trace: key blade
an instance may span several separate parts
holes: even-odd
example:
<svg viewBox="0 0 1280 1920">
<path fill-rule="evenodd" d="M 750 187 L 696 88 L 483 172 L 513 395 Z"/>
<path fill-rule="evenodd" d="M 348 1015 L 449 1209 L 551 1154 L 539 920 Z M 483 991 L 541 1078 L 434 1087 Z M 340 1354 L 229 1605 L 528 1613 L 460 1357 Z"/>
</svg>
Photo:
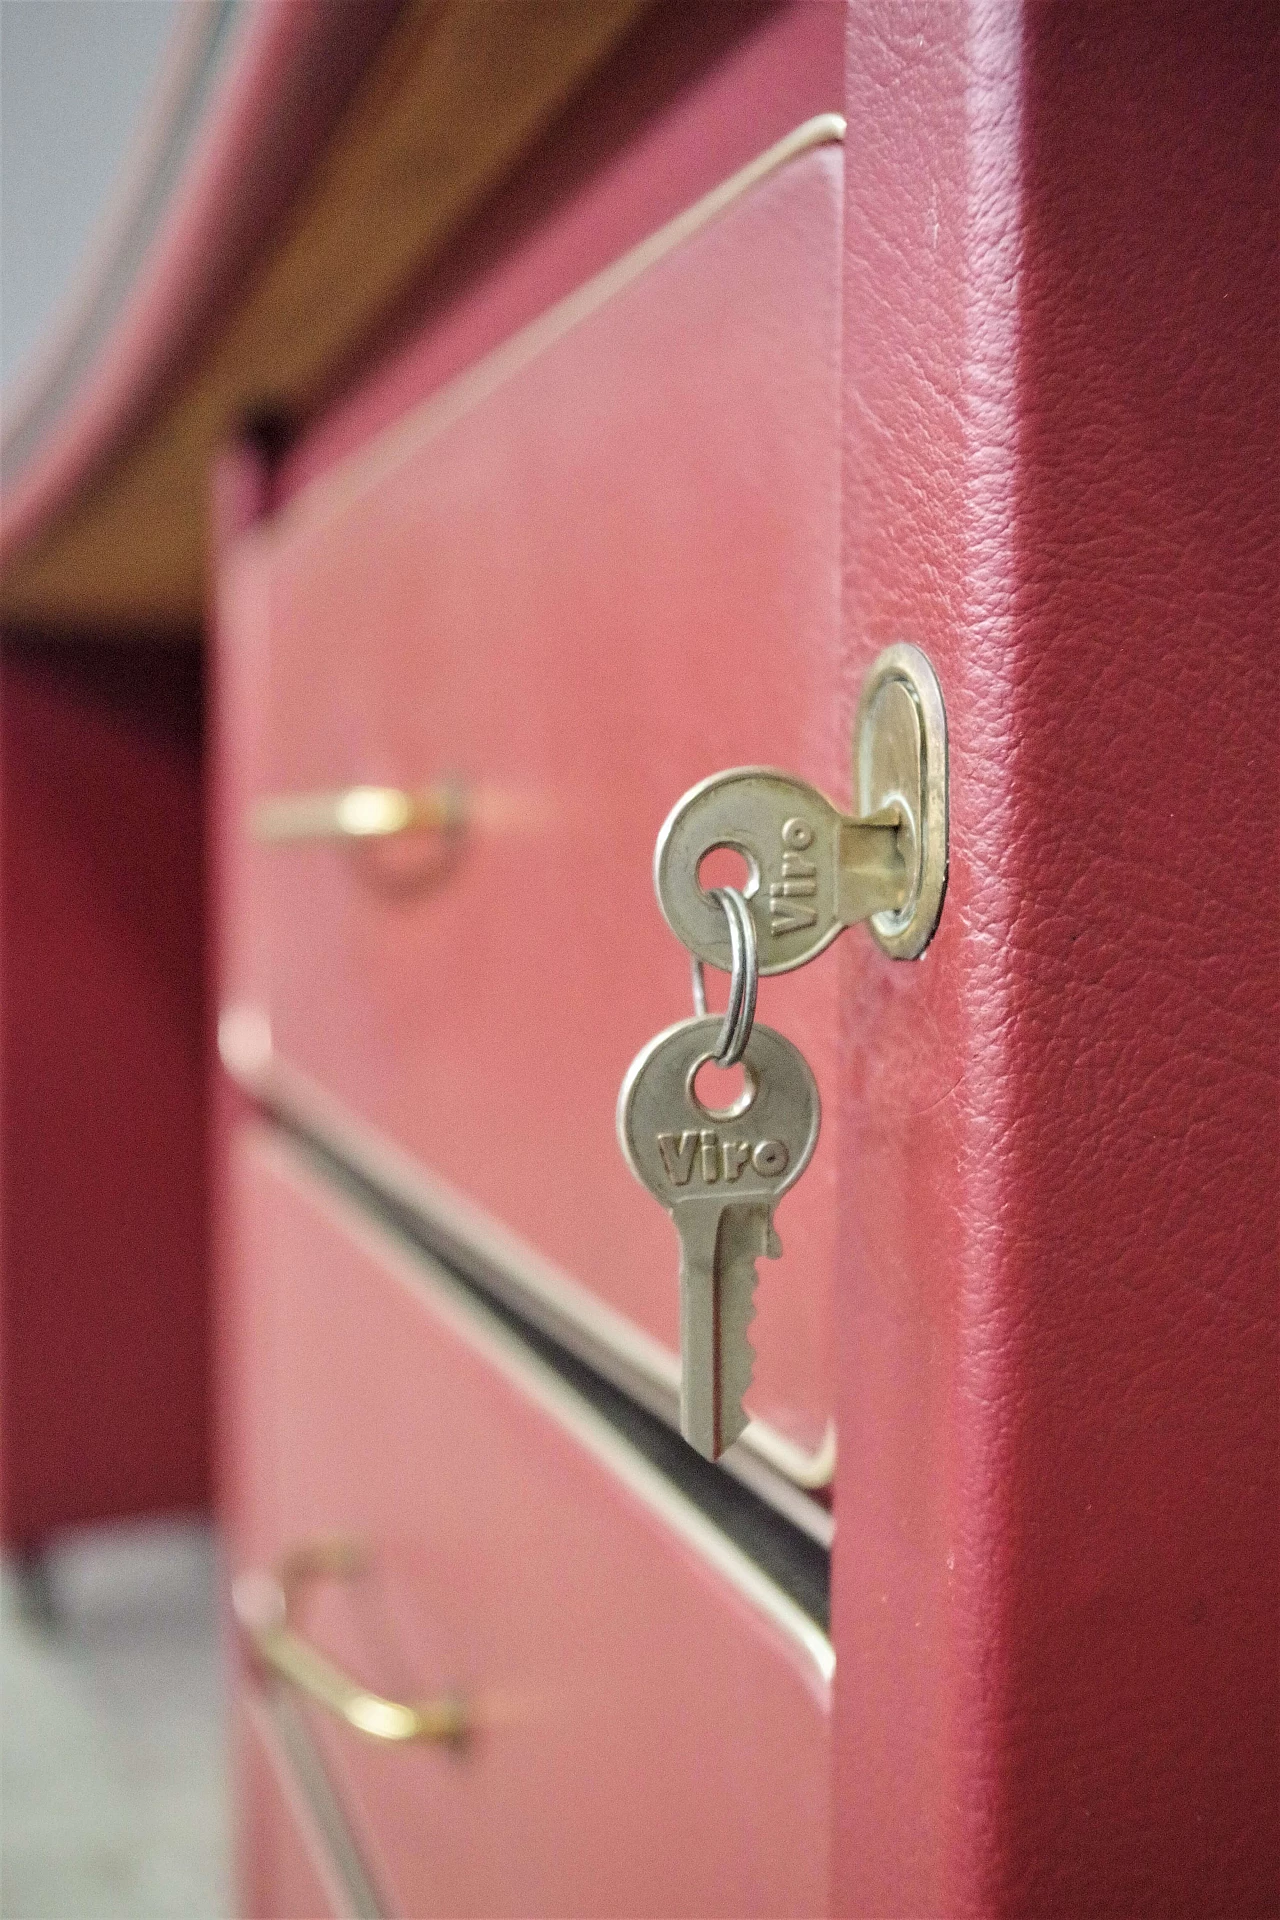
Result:
<svg viewBox="0 0 1280 1920">
<path fill-rule="evenodd" d="M 760 1201 L 726 1202 L 719 1198 L 691 1197 L 672 1209 L 681 1242 L 681 1432 L 686 1441 L 707 1459 L 716 1462 L 749 1424 L 741 1402 L 751 1383 L 755 1355 L 747 1333 L 755 1313 L 756 1259 L 774 1252 L 770 1205 Z"/>
<path fill-rule="evenodd" d="M 753 1377 L 755 1354 L 748 1332 L 755 1315 L 756 1262 L 761 1256 L 774 1257 L 782 1250 L 771 1225 L 771 1210 L 766 1206 L 740 1206 L 727 1209 L 722 1217 L 717 1252 L 719 1302 L 718 1329 L 719 1439 L 722 1452 L 739 1437 L 751 1420 L 742 1403 Z"/>
<path fill-rule="evenodd" d="M 717 1200 L 691 1199 L 674 1207 L 673 1214 L 681 1245 L 680 1287 L 681 1343 L 680 1426 L 683 1438 L 708 1460 L 715 1461 L 724 1450 L 720 1440 L 719 1349 L 718 1327 L 719 1303 L 716 1276 L 716 1256 L 722 1209 Z"/>
</svg>

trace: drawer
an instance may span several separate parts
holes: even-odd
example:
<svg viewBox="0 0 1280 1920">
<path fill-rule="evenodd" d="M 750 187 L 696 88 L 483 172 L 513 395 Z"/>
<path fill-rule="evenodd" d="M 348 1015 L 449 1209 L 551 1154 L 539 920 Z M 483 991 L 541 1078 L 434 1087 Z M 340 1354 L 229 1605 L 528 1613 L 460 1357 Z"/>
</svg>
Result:
<svg viewBox="0 0 1280 1920">
<path fill-rule="evenodd" d="M 276 1704 L 251 1692 L 242 1697 L 237 1712 L 237 1780 L 240 1803 L 240 1912 L 246 1920 L 364 1920 L 381 1912 L 313 1757 L 287 1703 Z"/>
<path fill-rule="evenodd" d="M 830 1648 L 819 1628 L 624 1439 L 443 1274 L 376 1227 L 275 1140 L 251 1131 L 234 1145 L 231 1218 L 238 1247 L 238 1295 L 232 1309 L 234 1564 L 258 1576 L 307 1543 L 353 1543 L 367 1571 L 310 1584 L 295 1624 L 330 1660 L 385 1698 L 462 1700 L 472 1732 L 466 1745 L 390 1744 L 359 1734 L 317 1705 L 304 1708 L 309 1727 L 373 1881 L 394 1911 L 409 1915 L 818 1914 L 826 1903 Z"/>
<path fill-rule="evenodd" d="M 703 775 L 733 764 L 774 763 L 847 796 L 850 713 L 839 665 L 839 241 L 842 150 L 826 120 L 751 183 L 587 288 L 244 537 L 233 556 L 224 603 L 225 733 L 236 742 L 235 848 L 226 979 L 228 1058 L 308 1113 L 540 1296 L 671 1383 L 678 1337 L 677 1256 L 672 1224 L 623 1166 L 614 1138 L 614 1102 L 628 1062 L 652 1035 L 692 1010 L 688 957 L 662 920 L 650 883 L 655 836 L 676 798 Z M 783 1259 L 760 1264 L 752 1438 L 802 1479 L 829 1473 L 836 1203 L 831 1131 L 779 1215 Z M 261 843 L 248 830 L 255 804 L 375 783 L 417 791 L 443 779 L 469 795 L 469 821 L 457 840 L 350 849 L 323 839 Z M 836 1097 L 837 961 L 761 984 L 759 1011 L 802 1046 L 830 1105 Z"/>
</svg>

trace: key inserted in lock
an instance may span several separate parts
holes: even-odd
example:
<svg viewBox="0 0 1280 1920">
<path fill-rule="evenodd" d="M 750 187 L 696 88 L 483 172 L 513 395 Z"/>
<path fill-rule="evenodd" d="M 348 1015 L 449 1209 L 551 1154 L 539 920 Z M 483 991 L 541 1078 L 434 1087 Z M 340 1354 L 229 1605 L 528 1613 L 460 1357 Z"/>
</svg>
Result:
<svg viewBox="0 0 1280 1920">
<path fill-rule="evenodd" d="M 699 1016 L 667 1030 L 640 1053 L 625 1078 L 618 1106 L 618 1136 L 630 1167 L 671 1213 L 681 1244 L 681 1431 L 706 1458 L 716 1460 L 745 1429 L 753 1358 L 749 1333 L 758 1258 L 781 1251 L 772 1222 L 776 1202 L 809 1162 L 817 1136 L 821 1108 L 816 1082 L 802 1055 L 782 1034 L 753 1022 L 756 974 L 786 972 L 820 953 L 844 927 L 865 920 L 883 950 L 900 959 L 920 955 L 938 923 L 947 873 L 947 756 L 945 715 L 938 683 L 924 654 L 904 644 L 883 652 L 867 677 L 855 727 L 853 782 L 860 813 L 846 817 L 809 784 L 770 768 L 739 768 L 710 777 L 682 797 L 661 831 L 655 858 L 656 893 L 668 922 L 696 960 L 732 972 L 727 1019 L 709 1018 L 699 994 Z M 701 1104 L 694 1081 L 704 1063 L 740 1057 L 747 1080 L 738 1103 L 718 1112 Z M 748 861 L 749 877 L 742 889 L 704 888 L 698 869 L 711 850 L 735 849 Z"/>
<path fill-rule="evenodd" d="M 900 644 L 879 655 L 866 681 L 855 726 L 853 771 L 859 814 L 846 817 L 812 786 L 772 768 L 737 768 L 703 780 L 680 800 L 660 832 L 655 858 L 655 883 L 661 907 L 674 932 L 698 959 L 726 970 L 731 962 L 725 916 L 698 880 L 700 864 L 713 848 L 730 847 L 745 857 L 750 875 L 743 889 L 755 923 L 761 974 L 783 973 L 815 957 L 846 927 L 866 920 L 877 943 L 895 958 L 915 958 L 924 950 L 936 927 L 945 890 L 947 866 L 947 754 L 945 713 L 938 682 L 926 657 L 915 647 Z"/>
</svg>

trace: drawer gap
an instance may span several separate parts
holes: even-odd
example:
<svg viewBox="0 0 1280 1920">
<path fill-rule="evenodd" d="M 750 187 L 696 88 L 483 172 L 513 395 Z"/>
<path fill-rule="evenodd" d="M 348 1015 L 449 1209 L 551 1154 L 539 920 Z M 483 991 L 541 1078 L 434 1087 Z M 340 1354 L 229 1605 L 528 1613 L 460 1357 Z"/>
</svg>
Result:
<svg viewBox="0 0 1280 1920">
<path fill-rule="evenodd" d="M 428 1221 L 360 1173 L 290 1115 L 275 1112 L 272 1119 L 321 1182 L 356 1202 L 411 1259 L 424 1258 L 436 1271 L 441 1267 L 479 1313 L 518 1339 L 524 1348 L 612 1427 L 825 1632 L 830 1628 L 830 1557 L 827 1548 L 729 1474 L 695 1454 L 669 1424 L 495 1294 L 459 1262 L 457 1243 L 432 1233 Z"/>
</svg>

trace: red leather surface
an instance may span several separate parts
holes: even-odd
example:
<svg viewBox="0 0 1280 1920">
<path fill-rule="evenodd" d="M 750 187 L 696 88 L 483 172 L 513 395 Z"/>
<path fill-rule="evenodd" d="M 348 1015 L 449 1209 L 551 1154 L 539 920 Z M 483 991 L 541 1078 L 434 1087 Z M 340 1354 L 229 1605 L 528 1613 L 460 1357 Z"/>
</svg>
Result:
<svg viewBox="0 0 1280 1920">
<path fill-rule="evenodd" d="M 612 1131 L 617 1087 L 639 1046 L 691 1009 L 688 956 L 661 919 L 650 879 L 654 839 L 675 798 L 716 768 L 760 762 L 785 766 L 837 796 L 848 794 L 849 709 L 838 693 L 838 253 L 841 150 L 837 144 L 799 155 L 473 405 L 435 430 L 410 418 L 399 438 L 319 482 L 270 525 L 245 536 L 226 580 L 227 730 L 244 744 L 239 822 L 250 799 L 379 781 L 415 788 L 450 775 L 476 790 L 476 823 L 455 864 L 418 890 L 332 845 L 238 847 L 223 998 L 267 1010 L 278 1055 L 670 1350 L 677 1346 L 678 1250 L 670 1220 L 625 1168 Z M 785 1257 L 761 1263 L 751 1410 L 807 1449 L 820 1446 L 832 1405 L 828 1323 L 835 1247 L 835 1127 L 777 1216 Z M 831 1099 L 838 971 L 834 963 L 762 984 L 759 1007 L 804 1048 Z"/>
<path fill-rule="evenodd" d="M 0 803 L 3 809 L 0 963 L 3 1126 L 0 1135 L 3 1530 L 7 1542 L 32 1543 L 54 1526 L 124 1514 L 205 1505 L 209 1492 L 206 1224 L 202 1080 L 205 1072 L 199 667 L 193 651 L 61 642 L 55 650 L 7 642 L 0 658 Z"/>
<path fill-rule="evenodd" d="M 566 1424 L 416 1269 L 266 1136 L 242 1133 L 235 1153 L 233 1226 L 240 1246 L 228 1300 L 233 1444 L 245 1467 L 231 1550 L 235 1568 L 267 1565 L 309 1536 L 360 1537 L 374 1556 L 369 1578 L 312 1590 L 301 1619 L 309 1635 L 368 1684 L 404 1698 L 456 1687 L 469 1699 L 476 1731 L 467 1752 L 377 1744 L 314 1712 L 312 1727 L 370 1869 L 396 1913 L 417 1916 L 811 1914 L 826 1910 L 829 1764 L 826 1688 L 810 1655 Z"/>
<path fill-rule="evenodd" d="M 1274 13 L 1261 6 L 915 6 L 870 0 L 849 13 L 846 619 L 865 655 L 900 637 L 925 646 L 941 673 L 951 727 L 952 881 L 939 937 L 918 966 L 895 966 L 847 942 L 847 1091 L 836 1563 L 838 1912 L 853 1915 L 1272 1914 L 1277 1911 L 1277 1574 L 1275 757 L 1277 485 Z"/>
<path fill-rule="evenodd" d="M 843 6 L 833 0 L 657 0 L 571 106 L 545 134 L 419 285 L 409 288 L 398 313 L 361 348 L 361 378 L 353 385 L 349 368 L 333 400 L 283 460 L 275 477 L 278 500 L 293 493 L 677 214 L 806 119 L 839 105 L 842 82 Z"/>
<path fill-rule="evenodd" d="M 243 1920 L 341 1920 L 350 1907 L 312 1815 L 263 1706 L 250 1693 L 237 1702 L 236 1731 L 237 1788 L 241 1812 L 239 1842 L 240 1867 L 239 1912 Z"/>
</svg>

